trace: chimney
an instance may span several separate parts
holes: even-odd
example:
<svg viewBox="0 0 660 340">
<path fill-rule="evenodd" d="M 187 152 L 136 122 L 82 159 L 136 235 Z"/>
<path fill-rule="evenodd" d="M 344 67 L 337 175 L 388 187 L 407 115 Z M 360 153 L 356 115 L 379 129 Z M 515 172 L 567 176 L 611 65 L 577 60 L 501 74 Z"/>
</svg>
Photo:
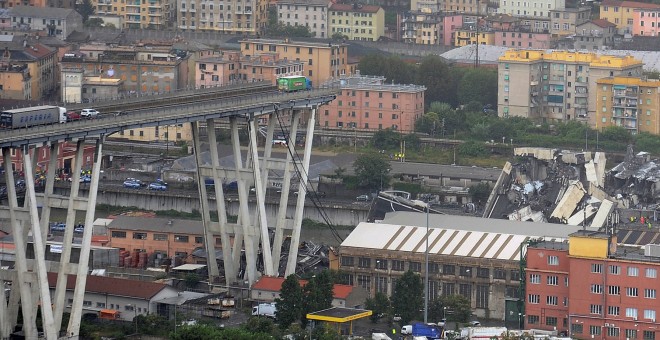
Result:
<svg viewBox="0 0 660 340">
<path fill-rule="evenodd" d="M 609 254 L 610 256 L 614 256 L 616 254 L 617 250 L 617 235 L 613 233 L 613 234 L 610 235 L 609 240 L 610 244 L 609 245 Z"/>
</svg>

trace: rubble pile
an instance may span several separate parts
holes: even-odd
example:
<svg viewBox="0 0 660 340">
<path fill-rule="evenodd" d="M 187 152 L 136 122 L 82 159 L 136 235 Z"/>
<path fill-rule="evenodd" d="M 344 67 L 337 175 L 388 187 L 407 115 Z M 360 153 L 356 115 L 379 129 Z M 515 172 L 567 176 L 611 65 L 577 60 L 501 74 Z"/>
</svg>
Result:
<svg viewBox="0 0 660 340">
<path fill-rule="evenodd" d="M 516 148 L 514 151 L 518 161 L 514 165 L 507 162 L 487 202 L 483 217 L 490 218 L 501 218 L 520 221 L 549 222 L 578 225 L 591 221 L 591 227 L 600 228 L 606 221 L 616 205 L 613 199 L 602 190 L 604 179 L 606 158 L 604 153 L 580 152 L 543 148 Z"/>
<path fill-rule="evenodd" d="M 633 153 L 632 146 L 629 146 L 624 161 L 613 168 L 606 175 L 605 181 L 607 193 L 616 199 L 616 202 L 625 208 L 644 208 L 654 210 L 657 208 L 657 200 L 660 196 L 659 184 L 660 180 L 660 161 L 656 159 L 651 159 L 651 155 L 646 152 Z"/>
</svg>

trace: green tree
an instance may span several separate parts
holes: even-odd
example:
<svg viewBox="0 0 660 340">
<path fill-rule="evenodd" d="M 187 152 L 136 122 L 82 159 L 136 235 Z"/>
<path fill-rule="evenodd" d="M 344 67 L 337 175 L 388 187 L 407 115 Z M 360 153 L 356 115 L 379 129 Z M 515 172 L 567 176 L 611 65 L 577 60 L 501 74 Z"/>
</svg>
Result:
<svg viewBox="0 0 660 340">
<path fill-rule="evenodd" d="M 465 72 L 460 80 L 458 88 L 458 99 L 460 104 L 467 104 L 471 102 L 476 102 L 480 103 L 480 110 L 483 105 L 488 104 L 497 105 L 497 70 L 493 69 L 487 69 L 479 68 L 477 69 L 470 69 Z"/>
<path fill-rule="evenodd" d="M 189 273 L 185 275 L 184 280 L 186 287 L 190 288 L 194 288 L 200 280 L 200 276 L 195 273 Z"/>
<path fill-rule="evenodd" d="M 349 37 L 341 33 L 337 32 L 333 34 L 332 33 L 331 39 L 336 41 L 343 40 L 347 40 L 348 38 Z"/>
<path fill-rule="evenodd" d="M 428 135 L 434 136 L 438 135 L 438 132 L 441 132 L 442 127 L 437 113 L 433 112 L 427 112 L 417 119 L 415 122 L 414 128 L 416 132 L 425 133 L 430 134 Z"/>
<path fill-rule="evenodd" d="M 403 274 L 403 275 L 396 283 L 391 299 L 392 308 L 401 316 L 401 324 L 406 324 L 410 321 L 418 318 L 423 304 L 423 284 L 420 275 L 409 270 Z"/>
<path fill-rule="evenodd" d="M 387 150 L 398 149 L 400 145 L 401 139 L 401 134 L 389 128 L 381 130 L 375 132 L 372 138 L 372 143 L 375 148 L 379 150 Z"/>
<path fill-rule="evenodd" d="M 463 143 L 458 146 L 458 151 L 460 155 L 471 157 L 484 157 L 488 155 L 488 152 L 483 143 L 472 141 L 467 142 Z"/>
<path fill-rule="evenodd" d="M 481 202 L 485 203 L 487 200 L 491 192 L 491 189 L 488 183 L 482 182 L 475 185 L 469 186 L 469 194 L 472 198 L 472 202 Z"/>
<path fill-rule="evenodd" d="M 95 8 L 91 0 L 84 0 L 81 2 L 76 4 L 75 8 L 78 13 L 82 16 L 82 19 L 83 23 L 86 23 L 90 16 L 95 14 Z"/>
<path fill-rule="evenodd" d="M 333 288 L 334 284 L 332 276 L 328 270 L 325 270 L 312 277 L 304 287 L 303 290 L 304 294 L 303 307 L 303 312 L 301 316 L 301 323 L 303 327 L 307 324 L 306 314 L 317 311 L 329 308 L 332 306 L 333 292 Z"/>
<path fill-rule="evenodd" d="M 411 133 L 404 136 L 403 141 L 404 139 L 406 150 L 419 151 L 421 146 L 421 141 L 420 137 L 416 134 L 415 133 Z"/>
<path fill-rule="evenodd" d="M 421 62 L 417 71 L 416 84 L 423 85 L 427 88 L 425 95 L 425 98 L 427 105 L 435 101 L 446 102 L 450 103 L 455 102 L 455 84 L 449 71 L 449 67 L 444 63 L 440 57 L 432 55 L 424 58 Z"/>
<path fill-rule="evenodd" d="M 88 19 L 84 26 L 89 27 L 102 27 L 104 26 L 104 22 L 103 19 L 99 18 L 90 18 L 92 19 Z"/>
<path fill-rule="evenodd" d="M 255 333 L 274 334 L 278 333 L 274 323 L 272 319 L 268 318 L 258 317 L 250 317 L 245 324 L 242 325 L 242 328 L 247 331 Z"/>
<path fill-rule="evenodd" d="M 431 303 L 429 307 L 429 317 L 433 320 L 439 320 L 446 317 L 447 321 L 456 322 L 467 322 L 472 314 L 472 311 L 469 300 L 461 295 L 450 295 L 448 296 L 440 296 Z"/>
<path fill-rule="evenodd" d="M 281 329 L 287 329 L 292 323 L 301 318 L 303 311 L 303 291 L 296 276 L 292 274 L 286 278 L 282 285 L 279 298 L 275 299 L 276 304 L 277 302 L 276 319 Z"/>
<path fill-rule="evenodd" d="M 617 126 L 609 126 L 604 129 L 600 134 L 600 138 L 605 141 L 605 140 L 620 143 L 629 144 L 633 142 L 634 138 L 626 128 Z"/>
<path fill-rule="evenodd" d="M 390 169 L 389 163 L 382 154 L 371 153 L 369 154 L 364 154 L 360 156 L 355 160 L 353 165 L 355 174 L 361 187 L 376 190 L 380 189 L 382 187 L 389 187 L 389 178 L 388 174 Z"/>
<path fill-rule="evenodd" d="M 380 292 L 377 292 L 373 298 L 366 298 L 365 305 L 366 309 L 373 311 L 370 319 L 372 323 L 376 323 L 382 314 L 387 314 L 390 310 L 390 302 L 388 296 Z"/>
</svg>

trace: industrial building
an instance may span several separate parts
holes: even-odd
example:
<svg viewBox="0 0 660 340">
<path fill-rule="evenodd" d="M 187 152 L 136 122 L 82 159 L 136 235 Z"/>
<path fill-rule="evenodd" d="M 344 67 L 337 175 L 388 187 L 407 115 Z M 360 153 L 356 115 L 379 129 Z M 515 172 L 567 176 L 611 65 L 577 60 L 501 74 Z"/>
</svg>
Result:
<svg viewBox="0 0 660 340">
<path fill-rule="evenodd" d="M 581 230 L 570 235 L 567 242 L 544 241 L 528 244 L 525 274 L 525 311 L 520 315 L 526 329 L 558 330 L 573 338 L 612 339 L 634 339 L 655 340 L 658 334 L 657 313 L 660 309 L 660 303 L 657 298 L 657 273 L 660 268 L 660 245 L 650 244 L 642 247 L 617 244 L 617 237 L 608 233 Z"/>
<path fill-rule="evenodd" d="M 523 306 L 520 297 L 520 265 L 525 253 L 525 246 L 528 241 L 534 239 L 552 240 L 560 242 L 580 228 L 574 226 L 489 219 L 473 217 L 404 212 L 388 213 L 381 223 L 360 223 L 340 246 L 338 269 L 345 274 L 348 283 L 362 287 L 374 295 L 377 291 L 391 295 L 398 279 L 407 269 L 424 276 L 427 227 L 428 220 L 429 277 L 430 301 L 440 296 L 459 294 L 469 299 L 477 317 L 505 320 L 510 325 L 515 325 L 518 321 L 519 308 Z"/>
</svg>

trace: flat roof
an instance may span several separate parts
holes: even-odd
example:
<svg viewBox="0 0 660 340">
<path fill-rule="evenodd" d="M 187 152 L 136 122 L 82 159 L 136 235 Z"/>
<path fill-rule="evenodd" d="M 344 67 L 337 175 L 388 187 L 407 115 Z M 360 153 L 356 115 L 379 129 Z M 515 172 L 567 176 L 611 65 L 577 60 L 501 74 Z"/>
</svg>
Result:
<svg viewBox="0 0 660 340">
<path fill-rule="evenodd" d="M 206 265 L 200 264 L 184 264 L 177 267 L 172 268 L 172 270 L 179 270 L 188 271 L 197 270 L 206 267 Z"/>
<path fill-rule="evenodd" d="M 423 163 L 405 162 L 399 162 L 394 161 L 390 162 L 391 174 L 416 174 L 422 176 L 430 176 L 467 179 L 477 179 L 481 180 L 486 179 L 496 181 L 499 177 L 502 171 L 502 168 L 487 168 L 472 166 L 467 166 L 447 165 Z"/>
<path fill-rule="evenodd" d="M 334 307 L 332 308 L 306 314 L 307 319 L 325 321 L 339 323 L 343 323 L 362 318 L 367 317 L 373 314 L 372 310 L 358 309 L 339 307 Z"/>
</svg>

